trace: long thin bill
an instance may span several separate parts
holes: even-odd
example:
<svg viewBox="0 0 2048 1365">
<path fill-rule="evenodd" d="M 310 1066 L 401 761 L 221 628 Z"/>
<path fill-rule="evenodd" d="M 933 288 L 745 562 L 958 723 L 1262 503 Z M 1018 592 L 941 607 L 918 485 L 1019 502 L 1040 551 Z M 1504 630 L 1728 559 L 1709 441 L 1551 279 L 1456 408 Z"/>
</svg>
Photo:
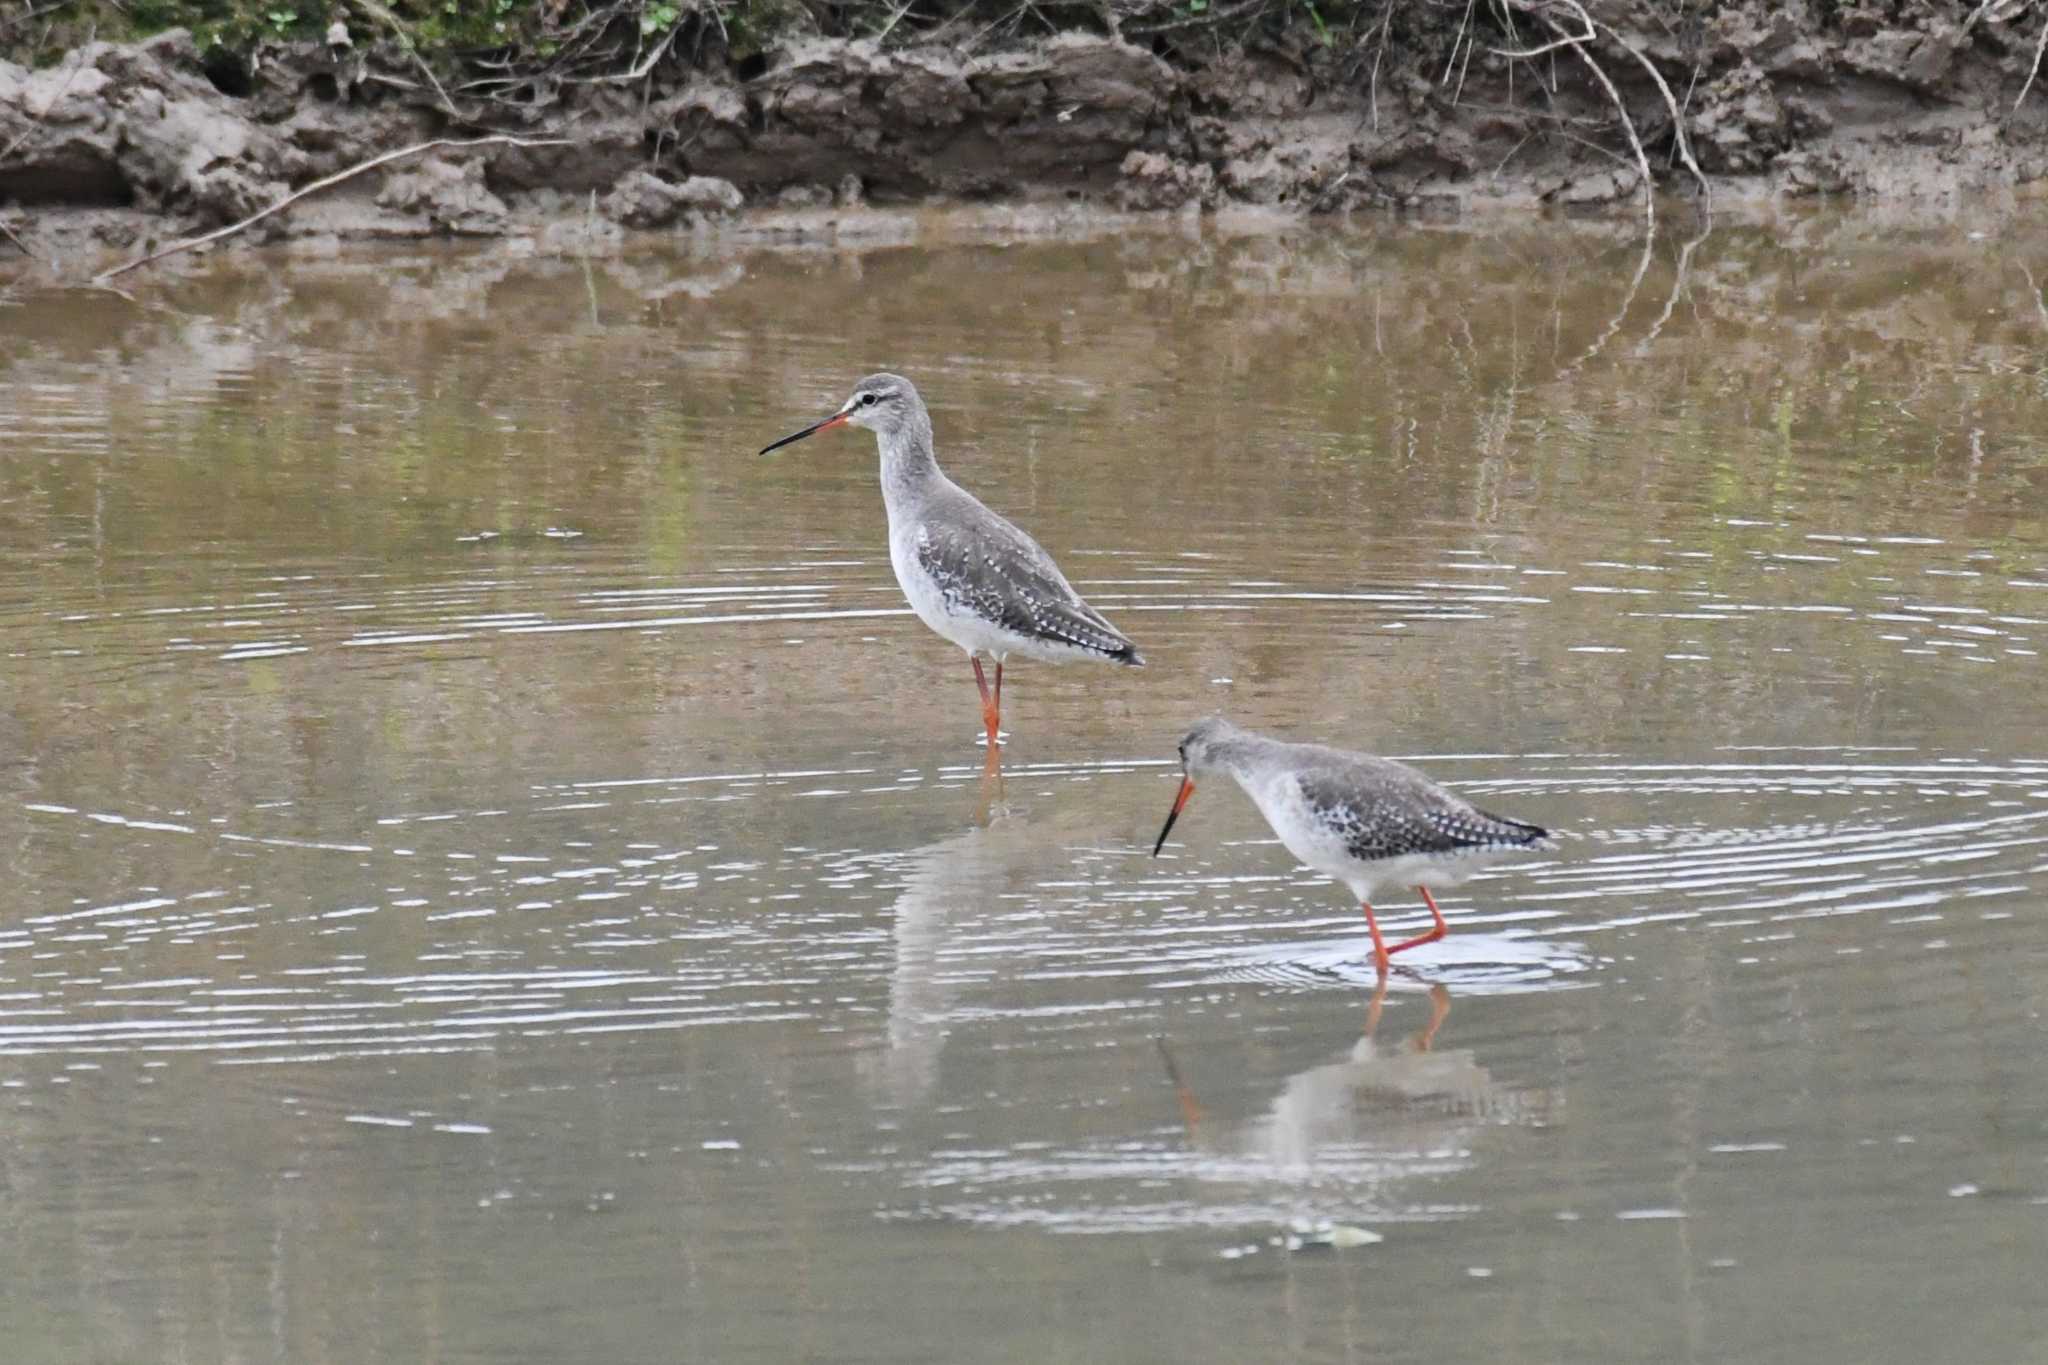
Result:
<svg viewBox="0 0 2048 1365">
<path fill-rule="evenodd" d="M 1190 777 L 1184 776 L 1176 798 L 1153 849 L 1152 856 L 1158 856 L 1170 832 L 1195 788 L 1195 781 Z"/>
<path fill-rule="evenodd" d="M 805 428 L 778 440 L 763 448 L 758 454 L 763 455 L 845 422 L 849 416 L 844 410 Z"/>
</svg>

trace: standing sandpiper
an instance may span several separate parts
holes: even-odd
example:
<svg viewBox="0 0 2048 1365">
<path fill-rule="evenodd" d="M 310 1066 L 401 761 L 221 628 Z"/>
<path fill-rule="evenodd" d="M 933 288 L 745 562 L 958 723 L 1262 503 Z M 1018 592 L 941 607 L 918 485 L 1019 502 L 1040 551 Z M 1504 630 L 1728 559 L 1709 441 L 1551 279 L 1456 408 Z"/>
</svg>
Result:
<svg viewBox="0 0 2048 1365">
<path fill-rule="evenodd" d="M 897 580 L 916 615 L 935 632 L 968 652 L 981 695 L 984 725 L 991 750 L 998 744 L 1003 663 L 1010 654 L 1049 661 L 1096 659 L 1142 667 L 1143 660 L 1134 645 L 1079 596 L 1050 557 L 1030 536 L 952 482 L 936 464 L 929 414 L 909 380 L 885 372 L 860 380 L 847 402 L 831 416 L 763 448 L 761 455 L 844 423 L 867 428 L 877 434 L 891 560 Z M 992 692 L 980 658 L 985 654 L 996 663 Z"/>
<path fill-rule="evenodd" d="M 1555 847 L 1542 827 L 1482 811 L 1399 762 L 1318 745 L 1287 743 L 1250 732 L 1217 715 L 1194 725 L 1178 746 L 1185 777 L 1152 854 L 1157 856 L 1201 775 L 1226 772 L 1250 797 L 1281 842 L 1298 860 L 1348 887 L 1363 905 L 1379 971 L 1385 974 L 1391 954 L 1443 938 L 1448 927 L 1429 890 L 1451 887 L 1503 856 Z M 1370 900 L 1381 885 L 1414 885 L 1435 919 L 1431 930 L 1390 947 L 1383 942 Z"/>
</svg>

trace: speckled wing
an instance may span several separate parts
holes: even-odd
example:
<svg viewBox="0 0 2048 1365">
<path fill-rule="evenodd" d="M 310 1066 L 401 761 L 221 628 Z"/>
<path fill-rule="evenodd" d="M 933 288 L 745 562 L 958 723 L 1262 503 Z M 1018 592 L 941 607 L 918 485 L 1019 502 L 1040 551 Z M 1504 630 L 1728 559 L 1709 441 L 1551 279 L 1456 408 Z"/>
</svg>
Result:
<svg viewBox="0 0 2048 1365">
<path fill-rule="evenodd" d="M 921 527 L 915 550 L 917 562 L 939 589 L 949 610 L 974 614 L 1008 632 L 1050 644 L 1065 645 L 1125 663 L 1142 663 L 1133 644 L 1080 598 L 1047 553 L 1023 531 L 976 503 L 971 518 L 928 518 Z"/>
<path fill-rule="evenodd" d="M 1538 826 L 1484 812 L 1439 787 L 1414 770 L 1390 760 L 1326 764 L 1304 769 L 1298 775 L 1302 796 L 1316 822 L 1343 839 L 1349 856 L 1365 862 L 1417 855 L 1454 856 L 1546 846 L 1547 831 Z"/>
</svg>

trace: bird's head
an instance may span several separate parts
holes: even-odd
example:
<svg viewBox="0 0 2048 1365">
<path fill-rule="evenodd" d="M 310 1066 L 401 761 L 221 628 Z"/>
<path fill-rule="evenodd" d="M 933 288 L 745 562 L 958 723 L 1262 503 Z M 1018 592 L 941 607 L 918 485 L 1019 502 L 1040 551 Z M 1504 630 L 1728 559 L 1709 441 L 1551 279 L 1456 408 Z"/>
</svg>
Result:
<svg viewBox="0 0 2048 1365">
<path fill-rule="evenodd" d="M 1194 791 L 1197 777 L 1220 771 L 1227 771 L 1227 760 L 1224 752 L 1232 740 L 1243 732 L 1220 714 L 1205 718 L 1192 727 L 1181 740 L 1178 750 L 1183 770 L 1183 778 L 1172 806 L 1153 849 L 1154 857 L 1160 852 L 1171 830 Z"/>
<path fill-rule="evenodd" d="M 854 425 L 874 431 L 886 441 L 929 421 L 920 397 L 910 381 L 894 374 L 878 373 L 860 380 L 843 406 L 827 418 L 764 447 L 760 453 L 765 454 L 825 430 L 842 425 Z"/>
</svg>

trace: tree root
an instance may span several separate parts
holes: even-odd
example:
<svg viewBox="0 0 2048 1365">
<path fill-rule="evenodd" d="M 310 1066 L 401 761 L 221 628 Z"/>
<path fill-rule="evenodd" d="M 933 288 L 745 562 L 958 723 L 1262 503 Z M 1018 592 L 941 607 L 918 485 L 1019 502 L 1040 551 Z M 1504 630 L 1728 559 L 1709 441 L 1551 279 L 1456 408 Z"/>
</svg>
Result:
<svg viewBox="0 0 2048 1365">
<path fill-rule="evenodd" d="M 1683 111 L 1671 87 L 1649 57 L 1612 28 L 1593 19 L 1580 0 L 1503 0 L 1505 7 L 1528 13 L 1556 36 L 1550 41 L 1522 49 L 1492 49 L 1496 54 L 1514 60 L 1532 60 L 1568 47 L 1584 62 L 1616 111 L 1644 186 L 1646 223 L 1655 232 L 1654 179 L 1649 161 L 1627 106 L 1607 72 L 1590 50 L 1602 32 L 1642 67 L 1658 90 L 1671 117 L 1676 154 L 1698 186 L 1704 212 L 1711 213 L 1711 184 L 1693 154 Z M 1561 11 L 1582 26 L 1580 32 L 1569 32 L 1552 11 Z"/>
</svg>

